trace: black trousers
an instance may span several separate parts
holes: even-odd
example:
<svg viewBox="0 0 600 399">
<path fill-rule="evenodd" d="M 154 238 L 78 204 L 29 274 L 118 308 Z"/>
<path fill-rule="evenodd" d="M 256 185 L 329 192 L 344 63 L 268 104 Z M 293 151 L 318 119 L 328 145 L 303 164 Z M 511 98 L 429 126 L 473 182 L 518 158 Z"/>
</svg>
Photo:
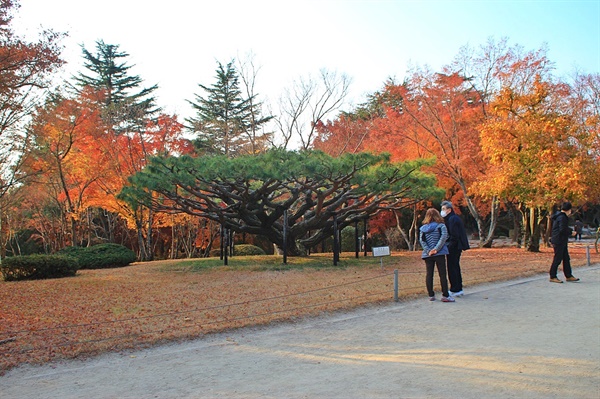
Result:
<svg viewBox="0 0 600 399">
<path fill-rule="evenodd" d="M 424 259 L 426 267 L 426 285 L 429 297 L 435 296 L 435 292 L 433 287 L 434 269 L 437 266 L 438 273 L 443 296 L 448 297 L 449 295 L 448 289 L 448 285 L 446 273 L 446 262 L 445 255 L 432 256 Z"/>
<path fill-rule="evenodd" d="M 551 278 L 557 278 L 558 267 L 562 261 L 563 264 L 563 272 L 566 277 L 572 277 L 572 271 L 570 261 L 570 257 L 568 251 L 568 241 L 567 243 L 554 246 L 554 256 L 553 261 L 551 265 L 549 273 Z"/>
<path fill-rule="evenodd" d="M 448 277 L 450 284 L 450 291 L 454 292 L 458 292 L 463 290 L 462 277 L 460 265 L 460 258 L 463 250 L 451 250 L 449 254 L 446 256 L 447 262 L 448 273 Z"/>
</svg>

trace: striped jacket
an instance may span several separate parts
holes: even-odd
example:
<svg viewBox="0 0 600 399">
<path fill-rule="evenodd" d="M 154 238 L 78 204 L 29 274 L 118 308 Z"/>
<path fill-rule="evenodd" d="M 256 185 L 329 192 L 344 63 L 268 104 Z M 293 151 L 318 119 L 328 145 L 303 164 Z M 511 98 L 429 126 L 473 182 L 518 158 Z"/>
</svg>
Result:
<svg viewBox="0 0 600 399">
<path fill-rule="evenodd" d="M 446 243 L 448 236 L 448 231 L 444 223 L 431 222 L 431 223 L 421 226 L 420 231 L 420 242 L 423 249 L 422 258 L 430 257 L 429 252 L 433 249 L 437 249 L 437 254 L 433 256 L 441 255 L 445 255 L 449 253 Z"/>
</svg>

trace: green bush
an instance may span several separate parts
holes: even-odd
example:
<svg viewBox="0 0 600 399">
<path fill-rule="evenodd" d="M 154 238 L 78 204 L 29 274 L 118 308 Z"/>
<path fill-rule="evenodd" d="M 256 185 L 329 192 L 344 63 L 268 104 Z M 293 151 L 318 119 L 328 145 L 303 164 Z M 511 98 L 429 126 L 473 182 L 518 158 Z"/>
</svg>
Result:
<svg viewBox="0 0 600 399">
<path fill-rule="evenodd" d="M 266 255 L 265 251 L 261 248 L 257 246 L 248 244 L 240 244 L 234 246 L 234 250 L 233 252 L 235 256 L 245 256 L 262 255 Z"/>
<path fill-rule="evenodd" d="M 31 280 L 38 279 L 59 278 L 64 277 L 75 276 L 79 266 L 76 258 L 71 257 L 64 255 L 39 255 L 18 256 L 8 257 L 2 260 L 0 268 L 5 281 Z"/>
<path fill-rule="evenodd" d="M 355 252 L 355 228 L 352 226 L 347 226 L 341 232 L 340 252 Z M 316 252 L 333 252 L 333 237 L 329 237 L 325 239 L 324 244 L 320 243 L 316 246 L 311 248 L 311 251 Z M 362 237 L 362 231 L 359 227 L 359 237 Z"/>
<path fill-rule="evenodd" d="M 352 226 L 346 226 L 341 232 L 341 252 L 354 252 L 356 248 L 355 239 L 356 238 L 355 233 L 356 229 Z M 359 237 L 361 236 L 359 229 Z"/>
<path fill-rule="evenodd" d="M 121 267 L 128 265 L 136 260 L 136 256 L 133 251 L 119 244 L 108 243 L 106 244 L 101 244 L 89 247 L 65 247 L 57 253 L 77 258 L 81 269 L 95 269 Z"/>
<path fill-rule="evenodd" d="M 62 255 L 69 256 L 78 259 L 83 256 L 86 251 L 86 247 L 81 247 L 69 246 L 71 247 L 66 247 L 58 251 L 57 254 Z"/>
</svg>

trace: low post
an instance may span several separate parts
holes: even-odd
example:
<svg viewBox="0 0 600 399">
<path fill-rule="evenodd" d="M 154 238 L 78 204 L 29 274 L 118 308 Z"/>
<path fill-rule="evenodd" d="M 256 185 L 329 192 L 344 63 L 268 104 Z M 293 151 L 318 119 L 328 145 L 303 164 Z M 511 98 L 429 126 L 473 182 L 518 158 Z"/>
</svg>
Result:
<svg viewBox="0 0 600 399">
<path fill-rule="evenodd" d="M 283 219 L 283 264 L 287 264 L 287 250 L 288 252 L 287 245 L 287 236 L 288 214 L 287 210 L 284 210 Z"/>
<path fill-rule="evenodd" d="M 587 264 L 588 268 L 591 264 L 590 250 L 590 246 L 588 245 L 587 244 L 586 249 Z"/>
<path fill-rule="evenodd" d="M 368 217 L 366 217 L 365 216 L 363 228 L 364 226 L 363 233 L 363 239 L 364 253 L 364 257 L 368 256 L 367 255 L 367 236 L 368 234 L 367 229 L 367 225 Z"/>
<path fill-rule="evenodd" d="M 228 264 L 228 258 L 229 244 L 228 240 L 229 238 L 229 234 L 227 229 L 225 229 L 223 236 L 224 243 L 223 243 L 225 250 L 223 251 L 224 255 L 223 257 L 224 265 L 227 266 Z"/>
<path fill-rule="evenodd" d="M 333 215 L 333 266 L 337 266 L 339 259 L 339 250 L 340 252 L 339 243 L 339 237 L 337 221 L 337 216 L 335 212 Z"/>
<path fill-rule="evenodd" d="M 220 237 L 220 260 L 223 260 L 224 250 L 224 228 L 222 224 L 221 224 L 219 233 Z"/>
<path fill-rule="evenodd" d="M 358 220 L 356 220 L 354 225 L 355 227 L 355 258 L 359 259 L 360 244 L 358 226 Z"/>
<path fill-rule="evenodd" d="M 399 287 L 398 274 L 398 269 L 395 269 L 394 272 L 394 301 L 397 302 L 399 301 L 398 296 Z"/>
</svg>

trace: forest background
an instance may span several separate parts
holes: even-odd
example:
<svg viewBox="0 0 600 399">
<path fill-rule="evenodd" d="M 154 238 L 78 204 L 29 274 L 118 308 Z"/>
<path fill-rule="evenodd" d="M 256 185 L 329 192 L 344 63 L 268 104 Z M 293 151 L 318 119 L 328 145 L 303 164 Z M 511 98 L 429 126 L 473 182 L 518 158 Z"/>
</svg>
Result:
<svg viewBox="0 0 600 399">
<path fill-rule="evenodd" d="M 364 152 L 389 153 L 390 162 L 403 163 L 426 159 L 419 169 L 435 176 L 445 195 L 403 197 L 403 201 L 372 210 L 368 224 L 370 245 L 389 245 L 396 249 L 416 249 L 418 225 L 427 206 L 437 206 L 442 197 L 452 200 L 481 247 L 490 246 L 497 235 L 510 235 L 520 245 L 533 252 L 548 242 L 549 216 L 564 199 L 576 203 L 576 215 L 593 229 L 600 224 L 600 139 L 598 134 L 600 103 L 600 74 L 577 72 L 567 80 L 553 76 L 553 64 L 544 48 L 530 50 L 491 38 L 476 48 L 465 45 L 447 65 L 439 70 L 415 66 L 401 83 L 390 78 L 363 103 L 348 111 L 340 111 L 352 80 L 347 75 L 328 71 L 293 82 L 275 108 L 267 108 L 255 90 L 259 72 L 252 57 L 217 61 L 214 82 L 200 82 L 195 98 L 188 100 L 197 114 L 183 120 L 163 112 L 154 95 L 157 85 L 146 85 L 141 77 L 131 73 L 128 54 L 117 45 L 98 41 L 93 49 L 82 47 L 82 71 L 57 85 L 53 78 L 65 65 L 61 57 L 63 33 L 45 31 L 34 43 L 17 36 L 11 24 L 19 3 L 3 0 L 0 6 L 2 44 L 0 62 L 0 137 L 1 142 L 0 239 L 2 257 L 40 252 L 51 253 L 70 245 L 86 246 L 104 242 L 117 242 L 135 250 L 140 260 L 206 256 L 221 244 L 220 223 L 176 207 L 169 212 L 125 200 L 119 195 L 132 176 L 145 169 L 153 157 L 251 159 L 274 149 L 318 154 L 315 149 L 333 158 Z M 273 245 L 259 235 L 236 234 L 235 243 L 253 243 L 270 252 Z M 311 251 L 329 251 L 331 244 L 324 239 Z M 219 166 L 225 173 L 235 164 L 224 162 Z M 346 235 L 352 237 L 352 224 L 348 219 Z"/>
</svg>

